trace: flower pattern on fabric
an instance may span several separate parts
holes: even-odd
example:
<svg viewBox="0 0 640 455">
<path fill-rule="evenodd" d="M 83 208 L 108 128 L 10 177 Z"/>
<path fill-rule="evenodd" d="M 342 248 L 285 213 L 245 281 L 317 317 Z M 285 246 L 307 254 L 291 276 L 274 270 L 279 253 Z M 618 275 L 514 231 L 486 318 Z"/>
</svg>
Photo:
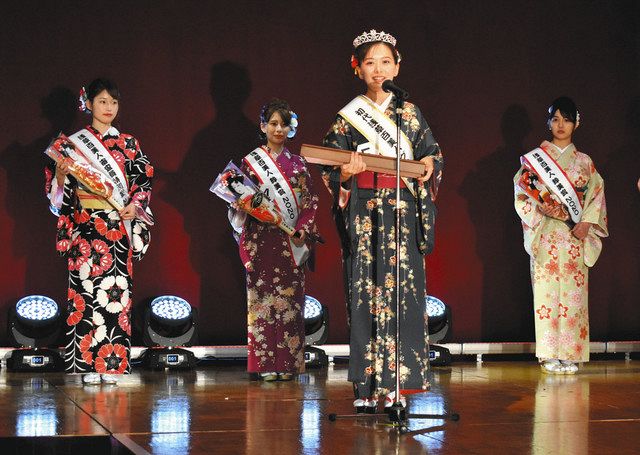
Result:
<svg viewBox="0 0 640 455">
<path fill-rule="evenodd" d="M 110 313 L 118 313 L 125 308 L 129 301 L 128 279 L 124 276 L 108 276 L 103 279 L 97 292 L 97 302 Z"/>
<path fill-rule="evenodd" d="M 111 241 L 119 241 L 126 233 L 124 226 L 120 219 L 116 211 L 110 211 L 107 220 L 100 218 L 95 218 L 95 227 L 99 234 Z"/>
<path fill-rule="evenodd" d="M 73 225 L 69 219 L 69 217 L 64 215 L 59 217 L 57 225 L 57 239 L 56 247 L 57 251 L 63 253 L 68 251 L 72 245 Z"/>
<path fill-rule="evenodd" d="M 113 261 L 112 256 L 109 251 L 108 245 L 104 241 L 96 239 L 91 242 L 92 249 L 91 254 L 91 276 L 100 276 L 111 268 Z"/>
<path fill-rule="evenodd" d="M 128 351 L 123 344 L 113 344 L 109 343 L 103 345 L 98 352 L 98 356 L 95 361 L 96 372 L 106 374 L 122 374 L 128 369 Z"/>
<path fill-rule="evenodd" d="M 579 152 L 572 146 L 561 154 L 552 144 L 545 142 L 541 146 L 566 172 L 567 177 L 576 188 L 583 206 L 582 221 L 593 223 L 589 234 L 583 242 L 573 236 L 568 225 L 562 221 L 544 216 L 536 204 L 516 186 L 515 203 L 516 210 L 522 221 L 525 247 L 531 258 L 531 274 L 534 297 L 536 340 L 536 354 L 538 358 L 580 361 L 589 361 L 588 312 L 588 269 L 596 260 L 601 247 L 600 237 L 607 237 L 606 207 L 602 180 L 588 156 Z M 519 177 L 522 167 L 513 179 L 515 183 Z"/>
<path fill-rule="evenodd" d="M 132 226 L 133 236 L 139 249 L 135 255 L 124 225 L 116 210 L 83 208 L 76 194 L 77 184 L 74 179 L 67 179 L 63 189 L 63 200 L 57 224 L 56 250 L 67 258 L 69 274 L 68 311 L 65 351 L 65 368 L 67 372 L 77 372 L 128 373 L 130 369 L 129 358 L 131 329 L 130 318 L 132 295 L 132 258 L 141 259 L 149 244 L 149 238 L 138 225 L 141 221 L 133 219 Z M 135 138 L 111 128 L 102 137 L 97 130 L 87 127 L 101 140 L 122 172 L 126 175 L 132 202 L 144 210 L 150 203 L 153 169 Z M 49 170 L 46 174 L 45 188 L 51 188 L 51 182 L 55 174 Z"/>
<path fill-rule="evenodd" d="M 84 299 L 81 294 L 77 294 L 74 289 L 68 289 L 68 300 L 72 303 L 73 307 L 73 311 L 69 315 L 67 319 L 67 325 L 72 326 L 78 324 L 82 320 L 84 311 L 86 307 Z"/>
</svg>

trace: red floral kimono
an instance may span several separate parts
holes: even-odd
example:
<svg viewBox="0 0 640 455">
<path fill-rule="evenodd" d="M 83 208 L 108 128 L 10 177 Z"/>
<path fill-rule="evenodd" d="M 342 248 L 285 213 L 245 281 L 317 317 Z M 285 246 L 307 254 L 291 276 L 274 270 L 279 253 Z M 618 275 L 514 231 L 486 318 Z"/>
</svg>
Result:
<svg viewBox="0 0 640 455">
<path fill-rule="evenodd" d="M 103 201 L 89 197 L 72 176 L 67 175 L 63 188 L 58 188 L 53 167 L 47 167 L 45 171 L 46 179 L 46 192 L 51 201 L 51 210 L 58 215 L 56 250 L 67 259 L 69 278 L 67 307 L 68 311 L 65 350 L 65 370 L 69 373 L 84 373 L 93 372 L 113 374 L 129 373 L 131 337 L 130 313 L 132 304 L 132 258 L 141 259 L 148 247 L 150 238 L 147 225 L 135 218 L 131 226 L 131 239 L 117 211 Z M 103 136 L 89 125 L 87 128 L 100 139 L 127 178 L 130 200 L 146 211 L 150 201 L 153 169 L 135 138 L 112 127 Z"/>
</svg>

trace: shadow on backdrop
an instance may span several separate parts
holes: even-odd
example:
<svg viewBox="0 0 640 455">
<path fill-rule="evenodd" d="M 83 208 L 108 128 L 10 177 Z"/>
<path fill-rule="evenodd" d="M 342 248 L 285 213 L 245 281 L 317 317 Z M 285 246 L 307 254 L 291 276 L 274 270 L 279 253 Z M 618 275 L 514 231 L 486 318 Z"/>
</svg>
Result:
<svg viewBox="0 0 640 455">
<path fill-rule="evenodd" d="M 637 340 L 640 323 L 640 312 L 638 306 L 640 291 L 640 242 L 637 237 L 640 230 L 640 195 L 637 184 L 640 174 L 640 95 L 630 100 L 623 119 L 625 127 L 624 145 L 611 153 L 601 172 L 605 181 L 605 187 L 610 237 L 605 239 L 603 253 L 604 264 L 600 265 L 600 273 L 609 273 L 611 293 L 608 297 L 609 319 L 610 326 L 606 332 L 616 334 L 616 339 L 627 340 Z"/>
<path fill-rule="evenodd" d="M 502 115 L 500 128 L 503 142 L 495 151 L 479 160 L 473 170 L 464 177 L 459 193 L 467 200 L 469 214 L 476 232 L 476 252 L 483 265 L 481 306 L 482 310 L 482 341 L 534 341 L 532 294 L 529 272 L 529 258 L 524 249 L 522 229 L 513 204 L 513 178 L 519 167 L 519 157 L 528 151 L 522 143 L 531 130 L 531 121 L 525 108 L 520 105 L 510 105 Z"/>
<path fill-rule="evenodd" d="M 175 207 L 183 215 L 185 232 L 190 237 L 189 259 L 200 280 L 200 302 L 193 302 L 199 309 L 199 342 L 206 345 L 215 344 L 246 344 L 246 298 L 244 269 L 238 256 L 238 249 L 227 220 L 227 207 L 225 203 L 209 191 L 209 187 L 228 162 L 232 159 L 236 164 L 257 145 L 258 126 L 244 115 L 243 108 L 251 90 L 251 81 L 246 68 L 230 61 L 223 61 L 212 65 L 210 79 L 210 94 L 215 110 L 215 119 L 196 134 L 176 174 L 168 176 L 168 183 L 161 197 Z"/>
<path fill-rule="evenodd" d="M 44 294 L 54 299 L 62 309 L 66 308 L 67 278 L 66 261 L 59 256 L 55 248 L 55 240 L 57 219 L 50 211 L 44 188 L 44 170 L 47 158 L 43 153 L 50 141 L 60 133 L 70 134 L 77 114 L 77 95 L 66 87 L 56 86 L 40 102 L 41 114 L 49 124 L 49 130 L 28 144 L 13 143 L 5 149 L 0 157 L 0 166 L 5 170 L 7 178 L 7 187 L 5 203 L 7 212 L 13 220 L 13 233 L 10 247 L 12 256 L 18 261 L 25 261 L 24 294 Z M 2 308 L 10 308 L 16 301 L 2 302 Z M 4 312 L 0 317 L 0 327 L 6 327 Z M 7 339 L 0 340 L 3 345 L 7 345 Z M 16 300 L 23 296 L 15 296 Z"/>
</svg>

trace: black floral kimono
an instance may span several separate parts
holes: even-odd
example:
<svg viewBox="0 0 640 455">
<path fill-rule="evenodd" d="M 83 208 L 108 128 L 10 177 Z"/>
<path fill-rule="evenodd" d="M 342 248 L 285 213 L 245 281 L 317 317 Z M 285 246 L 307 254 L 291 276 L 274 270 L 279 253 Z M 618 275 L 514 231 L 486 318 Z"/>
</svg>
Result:
<svg viewBox="0 0 640 455">
<path fill-rule="evenodd" d="M 396 332 L 395 271 L 396 257 L 394 208 L 395 204 L 395 188 L 359 189 L 356 177 L 340 184 L 340 167 L 323 166 L 322 171 L 323 179 L 334 199 L 333 212 L 342 243 L 345 290 L 350 326 L 350 348 L 349 379 L 356 387 L 356 397 L 372 397 L 392 389 L 395 383 L 395 338 Z M 443 159 L 441 151 L 419 109 L 411 103 L 405 103 L 402 119 L 402 129 L 412 144 L 415 161 L 429 155 L 434 157 L 435 171 L 430 180 L 421 186 L 415 179 L 408 179 L 409 188 L 401 188 L 401 299 L 400 380 L 402 389 L 428 389 L 428 344 L 424 256 L 432 250 L 434 242 L 435 198 L 442 175 Z M 324 146 L 353 151 L 368 140 L 339 114 L 324 140 Z M 384 113 L 394 120 L 395 97 Z"/>
</svg>

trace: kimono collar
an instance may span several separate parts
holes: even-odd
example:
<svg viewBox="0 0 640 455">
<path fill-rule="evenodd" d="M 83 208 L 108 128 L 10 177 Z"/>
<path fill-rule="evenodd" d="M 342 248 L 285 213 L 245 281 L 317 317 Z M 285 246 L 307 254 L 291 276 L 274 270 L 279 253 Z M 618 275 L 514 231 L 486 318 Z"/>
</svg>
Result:
<svg viewBox="0 0 640 455">
<path fill-rule="evenodd" d="M 106 136 L 118 137 L 120 134 L 119 130 L 112 126 L 103 134 L 100 133 L 97 129 L 90 125 L 86 128 L 92 131 L 96 134 L 101 138 L 108 137 Z"/>
<path fill-rule="evenodd" d="M 561 155 L 568 151 L 572 151 L 576 150 L 575 145 L 572 143 L 563 148 L 561 148 L 558 146 L 548 141 L 544 141 L 541 145 L 541 148 L 547 148 L 551 147 L 554 150 L 560 155 Z"/>
<path fill-rule="evenodd" d="M 379 104 L 369 98 L 365 95 L 365 97 L 375 105 L 382 111 L 385 112 L 388 107 L 394 95 L 390 93 L 388 97 L 381 103 Z"/>
<path fill-rule="evenodd" d="M 381 111 L 382 109 L 383 113 L 387 109 L 391 102 L 394 96 L 393 94 L 389 94 L 389 95 L 382 103 L 378 105 Z"/>
</svg>

